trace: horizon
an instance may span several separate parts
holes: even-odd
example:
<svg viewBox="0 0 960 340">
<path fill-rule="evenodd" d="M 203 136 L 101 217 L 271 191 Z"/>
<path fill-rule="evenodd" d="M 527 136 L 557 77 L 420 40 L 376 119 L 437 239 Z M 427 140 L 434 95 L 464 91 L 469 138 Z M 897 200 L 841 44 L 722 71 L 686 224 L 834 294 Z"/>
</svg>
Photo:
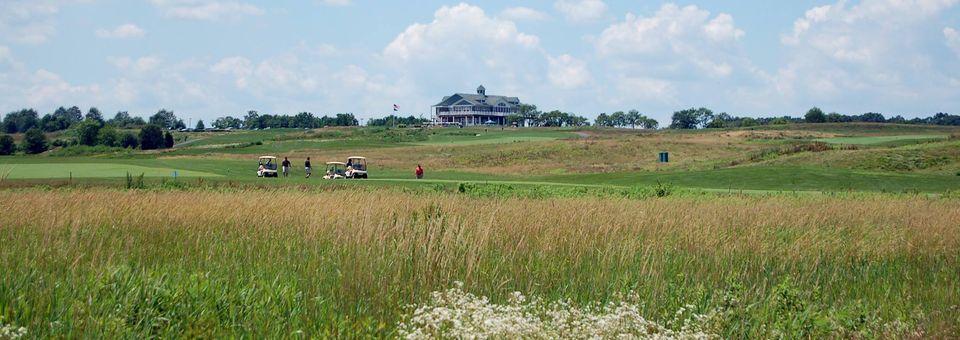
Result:
<svg viewBox="0 0 960 340">
<path fill-rule="evenodd" d="M 494 95 L 515 96 L 543 111 L 561 110 L 594 119 L 598 114 L 635 109 L 661 122 L 668 122 L 672 112 L 698 106 L 743 117 L 799 117 L 811 107 L 852 115 L 874 112 L 908 119 L 955 112 L 960 101 L 960 0 L 807 1 L 770 4 L 758 1 L 731 4 L 718 1 L 637 3 L 591 0 L 534 1 L 517 8 L 506 1 L 470 2 L 431 1 L 403 4 L 342 0 L 291 2 L 196 0 L 153 0 L 133 3 L 89 0 L 15 1 L 0 9 L 0 109 L 5 113 L 33 107 L 41 116 L 61 107 L 99 108 L 107 119 L 120 110 L 145 118 L 165 108 L 185 120 L 210 122 L 221 116 L 240 117 L 251 109 L 264 114 L 313 113 L 317 116 L 352 113 L 363 121 L 388 116 L 429 116 L 429 107 L 452 93 L 470 93 L 481 83 Z"/>
</svg>

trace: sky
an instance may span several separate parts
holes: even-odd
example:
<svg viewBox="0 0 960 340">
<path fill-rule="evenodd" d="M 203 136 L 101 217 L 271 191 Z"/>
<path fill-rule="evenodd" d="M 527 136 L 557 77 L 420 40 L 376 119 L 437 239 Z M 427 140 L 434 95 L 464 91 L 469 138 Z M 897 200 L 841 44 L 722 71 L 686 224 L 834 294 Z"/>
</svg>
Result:
<svg viewBox="0 0 960 340">
<path fill-rule="evenodd" d="M 960 0 L 764 1 L 631 1 L 589 0 L 452 2 L 448 1 L 286 0 L 0 0 L 0 113 L 32 107 L 45 114 L 61 106 L 99 107 L 108 117 L 121 110 L 146 117 L 165 107 L 183 118 L 211 120 L 226 115 L 241 116 L 248 110 L 284 115 L 306 111 L 319 115 L 349 112 L 366 119 L 390 114 L 395 103 L 402 114 L 429 117 L 430 107 L 452 93 L 472 93 L 482 83 L 490 94 L 515 96 L 544 110 L 557 109 L 590 117 L 606 112 L 635 109 L 664 122 L 673 111 L 700 106 L 741 116 L 801 115 L 811 107 L 848 114 L 875 112 L 911 118 L 941 112 L 960 113 Z"/>
</svg>

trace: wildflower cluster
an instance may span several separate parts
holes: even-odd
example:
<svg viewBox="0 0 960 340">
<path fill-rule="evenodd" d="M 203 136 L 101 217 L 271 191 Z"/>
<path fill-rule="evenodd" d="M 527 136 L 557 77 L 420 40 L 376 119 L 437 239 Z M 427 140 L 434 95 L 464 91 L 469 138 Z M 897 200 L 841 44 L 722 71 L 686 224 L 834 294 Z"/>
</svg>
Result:
<svg viewBox="0 0 960 340">
<path fill-rule="evenodd" d="M 512 294 L 507 304 L 493 304 L 486 298 L 463 292 L 462 283 L 457 282 L 454 288 L 439 292 L 433 292 L 429 303 L 416 308 L 414 312 L 399 325 L 400 336 L 410 339 L 455 338 L 472 339 L 505 338 L 553 339 L 615 338 L 640 339 L 711 339 L 719 336 L 707 332 L 703 326 L 707 324 L 713 313 L 703 314 L 680 311 L 677 315 L 678 319 L 669 322 L 676 327 L 669 327 L 647 319 L 641 315 L 641 306 L 635 293 L 608 303 L 581 307 L 575 306 L 568 301 L 545 303 L 538 299 L 529 299 L 517 291 Z"/>
<path fill-rule="evenodd" d="M 25 336 L 27 333 L 27 329 L 24 327 L 18 327 L 12 324 L 5 324 L 2 316 L 0 316 L 0 340 L 8 340 L 18 339 Z"/>
</svg>

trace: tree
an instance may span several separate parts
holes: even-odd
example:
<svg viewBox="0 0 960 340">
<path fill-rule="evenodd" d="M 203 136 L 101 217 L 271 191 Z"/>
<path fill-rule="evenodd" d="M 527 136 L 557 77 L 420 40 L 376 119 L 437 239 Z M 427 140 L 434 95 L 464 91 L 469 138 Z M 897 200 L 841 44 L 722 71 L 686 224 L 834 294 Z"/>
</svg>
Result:
<svg viewBox="0 0 960 340">
<path fill-rule="evenodd" d="M 625 117 L 626 119 L 625 123 L 626 123 L 630 125 L 632 129 L 635 129 L 638 124 L 639 126 L 641 119 L 642 115 L 636 110 L 629 110 Z"/>
<path fill-rule="evenodd" d="M 0 135 L 0 155 L 10 155 L 14 153 L 16 148 L 13 137 L 4 133 L 3 135 Z"/>
<path fill-rule="evenodd" d="M 595 120 L 595 124 L 596 126 L 607 127 L 613 126 L 609 115 L 605 113 L 600 113 Z"/>
<path fill-rule="evenodd" d="M 170 132 L 169 131 L 165 133 L 164 138 L 164 147 L 167 148 L 172 148 L 175 144 L 174 138 Z"/>
<path fill-rule="evenodd" d="M 669 128 L 676 129 L 696 129 L 702 126 L 706 126 L 713 118 L 713 112 L 706 108 L 694 109 L 696 108 L 691 108 L 685 110 L 674 112 L 672 118 L 672 122 Z"/>
<path fill-rule="evenodd" d="M 627 125 L 627 121 L 626 114 L 622 111 L 617 111 L 610 115 L 611 124 L 612 122 L 613 126 L 618 127 L 622 127 Z"/>
<path fill-rule="evenodd" d="M 97 121 L 90 119 L 92 120 L 85 120 L 79 123 L 75 124 L 72 128 L 78 143 L 82 145 L 93 146 L 98 143 L 98 134 L 100 129 L 100 125 Z"/>
<path fill-rule="evenodd" d="M 229 128 L 238 129 L 243 126 L 243 121 L 239 119 L 229 116 L 225 116 L 227 117 L 222 117 L 218 118 L 213 122 L 212 127 L 219 129 L 225 129 Z"/>
<path fill-rule="evenodd" d="M 104 121 L 103 116 L 99 109 L 95 107 L 91 107 L 85 117 L 85 120 L 89 120 L 97 122 L 101 127 L 104 123 Z"/>
<path fill-rule="evenodd" d="M 258 129 L 266 127 L 262 126 L 262 122 L 259 115 L 258 111 L 251 110 L 244 116 L 243 126 L 248 129 Z"/>
<path fill-rule="evenodd" d="M 154 115 L 149 118 L 149 123 L 152 124 L 157 125 L 164 129 L 182 129 L 187 127 L 180 118 L 179 120 L 175 115 L 173 111 L 169 111 L 164 109 L 162 109 Z"/>
<path fill-rule="evenodd" d="M 119 133 L 117 131 L 115 127 L 107 125 L 101 128 L 98 134 L 97 139 L 98 143 L 105 146 L 113 147 L 120 146 L 121 144 Z"/>
<path fill-rule="evenodd" d="M 805 121 L 808 123 L 824 123 L 827 121 L 827 117 L 825 113 L 821 109 L 817 107 L 812 107 L 805 115 Z"/>
<path fill-rule="evenodd" d="M 660 123 L 656 120 L 648 117 L 642 117 L 640 124 L 641 125 L 643 129 L 657 129 Z"/>
<path fill-rule="evenodd" d="M 5 133 L 11 133 L 24 132 L 32 128 L 37 127 L 40 125 L 39 117 L 36 111 L 32 109 L 24 109 L 13 112 L 7 114 L 4 120 L 3 129 Z"/>
<path fill-rule="evenodd" d="M 131 149 L 139 147 L 139 142 L 136 136 L 132 133 L 128 132 L 124 133 L 120 140 L 120 146 L 124 148 L 131 148 Z"/>
<path fill-rule="evenodd" d="M 151 150 L 160 148 L 166 146 L 162 129 L 159 125 L 153 124 L 149 124 L 141 128 L 139 137 L 141 149 L 146 150 Z"/>
<path fill-rule="evenodd" d="M 26 153 L 31 154 L 38 154 L 43 152 L 47 150 L 48 146 L 46 137 L 40 129 L 36 128 L 32 128 L 27 131 L 24 136 L 23 145 L 23 149 Z"/>
<path fill-rule="evenodd" d="M 203 119 L 197 121 L 199 122 L 196 125 L 195 130 L 196 130 L 200 131 L 205 130 L 205 126 L 202 120 Z"/>
</svg>

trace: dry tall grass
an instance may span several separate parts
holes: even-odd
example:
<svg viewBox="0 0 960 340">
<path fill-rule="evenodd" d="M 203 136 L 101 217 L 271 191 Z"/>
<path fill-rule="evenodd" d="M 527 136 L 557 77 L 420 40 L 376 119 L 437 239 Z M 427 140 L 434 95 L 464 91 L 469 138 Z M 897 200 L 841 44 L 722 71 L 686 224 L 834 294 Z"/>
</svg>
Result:
<svg viewBox="0 0 960 340">
<path fill-rule="evenodd" d="M 960 286 L 955 279 L 960 267 L 960 201 L 880 196 L 852 198 L 810 197 L 771 197 L 678 198 L 639 200 L 497 200 L 448 195 L 409 196 L 398 192 L 314 193 L 296 191 L 184 192 L 121 191 L 96 189 L 80 191 L 8 191 L 0 195 L 0 270 L 0 314 L 42 336 L 185 334 L 228 335 L 305 331 L 312 335 L 355 333 L 389 334 L 405 305 L 423 300 L 428 293 L 462 280 L 468 290 L 497 299 L 514 290 L 548 298 L 569 298 L 579 302 L 600 301 L 632 289 L 649 301 L 649 313 L 663 316 L 688 303 L 706 306 L 719 303 L 721 292 L 734 284 L 743 287 L 741 299 L 758 304 L 742 324 L 730 325 L 727 336 L 760 335 L 780 316 L 771 299 L 779 282 L 790 281 L 810 305 L 837 308 L 859 305 L 889 321 L 922 310 L 922 327 L 930 334 L 958 334 L 951 324 L 960 320 Z M 180 292 L 134 310 L 102 304 L 137 304 L 159 292 L 130 293 L 119 288 L 104 297 L 103 287 L 157 287 Z M 222 311 L 230 304 L 247 304 L 264 310 Z M 59 328 L 46 327 L 54 319 L 70 325 Z M 202 282 L 201 288 L 181 287 L 182 282 Z M 196 306 L 196 300 L 210 300 L 210 306 Z M 155 327 L 152 317 L 167 319 Z"/>
</svg>

